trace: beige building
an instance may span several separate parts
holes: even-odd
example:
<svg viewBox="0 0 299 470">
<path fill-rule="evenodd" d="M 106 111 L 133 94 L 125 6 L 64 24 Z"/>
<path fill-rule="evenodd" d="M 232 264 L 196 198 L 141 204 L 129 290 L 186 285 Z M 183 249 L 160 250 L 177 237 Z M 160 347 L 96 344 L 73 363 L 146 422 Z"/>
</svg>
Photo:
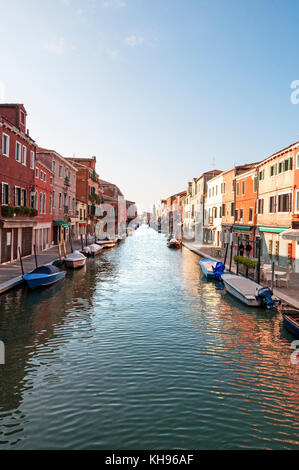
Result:
<svg viewBox="0 0 299 470">
<path fill-rule="evenodd" d="M 257 217 L 257 226 L 258 234 L 262 239 L 262 252 L 263 260 L 267 262 L 274 261 L 281 266 L 289 267 L 291 255 L 291 242 L 282 238 L 282 233 L 292 227 L 292 207 L 294 176 L 294 168 L 295 156 L 298 151 L 299 143 L 296 143 L 270 156 L 260 163 L 257 168 L 258 184 Z"/>
</svg>

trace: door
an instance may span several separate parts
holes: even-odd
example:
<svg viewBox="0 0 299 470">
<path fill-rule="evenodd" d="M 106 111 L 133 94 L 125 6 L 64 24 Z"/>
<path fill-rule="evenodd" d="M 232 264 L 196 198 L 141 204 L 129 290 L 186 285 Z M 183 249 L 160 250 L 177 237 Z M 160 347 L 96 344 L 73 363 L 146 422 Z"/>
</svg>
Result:
<svg viewBox="0 0 299 470">
<path fill-rule="evenodd" d="M 22 256 L 26 256 L 31 254 L 32 252 L 32 227 L 25 227 L 27 228 L 22 228 Z"/>
<path fill-rule="evenodd" d="M 11 253 L 12 233 L 12 229 L 2 229 L 1 234 L 1 263 L 5 263 L 6 262 L 11 261 Z"/>
<path fill-rule="evenodd" d="M 295 255 L 296 253 L 295 266 L 295 272 L 298 273 L 299 273 L 299 241 L 297 241 L 296 244 L 296 251 Z"/>
<path fill-rule="evenodd" d="M 15 228 L 13 230 L 13 258 L 14 260 L 18 258 L 18 230 L 19 229 Z"/>
</svg>

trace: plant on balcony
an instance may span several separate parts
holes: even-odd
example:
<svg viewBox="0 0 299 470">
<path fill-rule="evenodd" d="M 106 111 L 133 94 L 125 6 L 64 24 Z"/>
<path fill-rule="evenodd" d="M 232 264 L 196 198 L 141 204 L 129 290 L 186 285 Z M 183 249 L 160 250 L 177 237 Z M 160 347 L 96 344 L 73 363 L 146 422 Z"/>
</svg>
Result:
<svg viewBox="0 0 299 470">
<path fill-rule="evenodd" d="M 6 205 L 2 205 L 1 209 L 2 211 L 2 216 L 5 217 L 13 217 L 14 213 L 15 215 L 26 216 L 35 216 L 39 213 L 36 209 L 23 206 L 17 206 L 15 207 Z"/>
<path fill-rule="evenodd" d="M 246 257 L 242 256 L 235 255 L 234 258 L 235 263 L 237 263 L 241 264 L 250 269 L 252 269 L 256 267 L 257 261 L 251 259 Z"/>
<path fill-rule="evenodd" d="M 70 180 L 68 176 L 66 176 L 64 180 L 64 185 L 68 187 L 70 186 Z"/>
<path fill-rule="evenodd" d="M 5 217 L 12 217 L 14 213 L 14 208 L 10 206 L 6 205 L 2 205 L 1 209 L 2 213 L 2 216 Z"/>
<path fill-rule="evenodd" d="M 93 193 L 89 195 L 89 199 L 92 203 L 97 204 L 99 205 L 101 202 L 100 197 L 95 193 Z"/>
</svg>

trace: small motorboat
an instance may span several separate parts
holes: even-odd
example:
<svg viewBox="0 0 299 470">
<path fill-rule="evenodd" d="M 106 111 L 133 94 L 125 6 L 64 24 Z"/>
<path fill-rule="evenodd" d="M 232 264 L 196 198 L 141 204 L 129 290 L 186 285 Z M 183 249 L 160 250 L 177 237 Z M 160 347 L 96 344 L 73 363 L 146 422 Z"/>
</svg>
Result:
<svg viewBox="0 0 299 470">
<path fill-rule="evenodd" d="M 66 275 L 65 271 L 59 270 L 56 266 L 52 265 L 44 265 L 39 267 L 38 267 L 31 272 L 23 275 L 23 278 L 29 287 L 30 289 L 34 289 L 49 286 L 63 279 Z"/>
<path fill-rule="evenodd" d="M 76 269 L 85 266 L 86 262 L 86 256 L 78 251 L 79 250 L 75 250 L 74 252 L 66 256 L 65 260 L 64 258 L 65 263 L 68 268 Z"/>
<path fill-rule="evenodd" d="M 171 239 L 167 241 L 167 246 L 170 248 L 180 248 L 182 244 L 181 242 L 174 238 L 171 238 Z"/>
<path fill-rule="evenodd" d="M 98 240 L 97 239 L 96 244 L 102 247 L 103 248 L 111 248 L 115 246 L 116 245 L 116 241 L 114 240 L 104 239 L 106 240 Z"/>
<path fill-rule="evenodd" d="M 99 254 L 103 248 L 101 245 L 94 243 L 90 245 L 89 246 L 90 254 L 91 256 L 95 256 Z"/>
<path fill-rule="evenodd" d="M 222 276 L 222 275 L 225 271 L 225 266 L 223 263 L 211 258 L 204 258 L 199 261 L 199 263 L 204 274 L 208 279 L 217 279 L 221 280 Z"/>
<path fill-rule="evenodd" d="M 230 274 L 223 274 L 222 279 L 226 288 L 227 292 L 228 292 L 242 302 L 248 306 L 255 307 L 263 307 L 267 309 L 273 309 L 277 300 L 273 298 L 273 292 L 268 287 L 264 287 L 253 281 L 247 278 L 238 275 Z"/>
<path fill-rule="evenodd" d="M 290 332 L 297 338 L 299 338 L 299 310 L 293 307 L 286 305 L 281 304 L 277 309 L 280 311 L 283 317 L 283 321 L 285 326 L 288 330 Z"/>
</svg>

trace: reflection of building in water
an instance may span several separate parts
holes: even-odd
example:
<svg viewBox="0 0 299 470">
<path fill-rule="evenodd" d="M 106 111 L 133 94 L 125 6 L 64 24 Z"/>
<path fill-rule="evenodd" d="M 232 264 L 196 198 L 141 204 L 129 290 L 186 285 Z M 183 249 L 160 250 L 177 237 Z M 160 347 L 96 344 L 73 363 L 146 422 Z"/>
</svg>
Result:
<svg viewBox="0 0 299 470">
<path fill-rule="evenodd" d="M 106 253 L 101 255 L 96 259 L 89 259 L 87 268 L 76 271 L 68 271 L 65 280 L 46 289 L 31 292 L 24 288 L 15 289 L 0 297 L 0 325 L 1 337 L 6 347 L 6 363 L 4 367 L 0 367 L 0 411 L 16 410 L 21 403 L 24 391 L 31 386 L 27 378 L 31 376 L 32 370 L 39 367 L 39 356 L 47 345 L 51 343 L 51 350 L 50 354 L 55 356 L 55 340 L 59 339 L 57 349 L 67 345 L 72 337 L 73 328 L 78 320 L 78 316 L 73 319 L 68 315 L 74 310 L 84 315 L 84 321 L 88 323 L 89 332 L 93 330 L 92 315 L 85 315 L 88 310 L 93 309 L 93 303 L 99 276 L 103 277 L 116 278 L 118 271 L 118 264 L 110 261 Z M 64 334 L 63 326 L 69 323 L 67 330 L 69 334 Z"/>
</svg>

